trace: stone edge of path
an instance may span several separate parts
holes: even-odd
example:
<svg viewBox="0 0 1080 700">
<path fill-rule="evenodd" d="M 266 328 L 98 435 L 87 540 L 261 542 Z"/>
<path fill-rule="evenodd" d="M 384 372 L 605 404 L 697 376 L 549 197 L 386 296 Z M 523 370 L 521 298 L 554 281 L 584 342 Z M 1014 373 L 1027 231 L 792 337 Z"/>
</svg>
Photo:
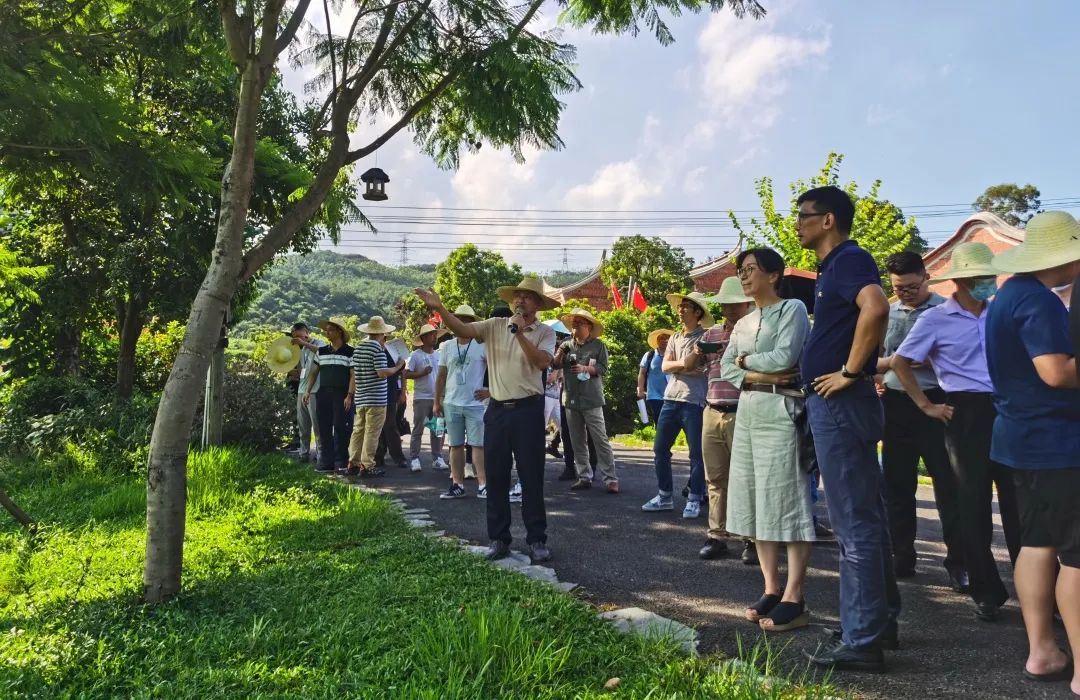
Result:
<svg viewBox="0 0 1080 700">
<path fill-rule="evenodd" d="M 678 643 L 683 652 L 691 656 L 698 656 L 699 635 L 696 630 L 679 622 L 638 607 L 629 607 L 601 612 L 597 616 L 621 632 L 650 638 L 667 637 Z M 487 549 L 483 546 L 473 545 L 467 540 L 447 535 L 445 530 L 434 530 L 436 523 L 432 520 L 428 509 L 411 506 L 405 501 L 395 495 L 392 489 L 373 487 L 328 475 L 336 480 L 364 493 L 385 497 L 411 527 L 423 530 L 423 535 L 441 538 L 459 546 L 468 552 L 477 556 L 483 556 Z M 563 593 L 568 594 L 579 587 L 577 583 L 559 581 L 554 568 L 532 564 L 527 554 L 513 550 L 508 557 L 490 563 L 495 566 L 549 585 Z"/>
</svg>

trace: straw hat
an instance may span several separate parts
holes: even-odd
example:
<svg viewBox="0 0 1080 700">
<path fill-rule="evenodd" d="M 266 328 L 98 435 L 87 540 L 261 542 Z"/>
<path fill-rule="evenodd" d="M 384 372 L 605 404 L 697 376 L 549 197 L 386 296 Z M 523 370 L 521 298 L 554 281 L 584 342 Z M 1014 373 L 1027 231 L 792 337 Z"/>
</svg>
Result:
<svg viewBox="0 0 1080 700">
<path fill-rule="evenodd" d="M 500 287 L 496 289 L 498 297 L 509 304 L 513 304 L 514 294 L 519 291 L 526 291 L 536 293 L 540 298 L 540 310 L 551 310 L 557 308 L 560 304 L 556 301 L 544 295 L 543 284 L 539 278 L 530 275 L 523 278 L 522 282 L 516 286 Z"/>
<path fill-rule="evenodd" d="M 592 325 L 592 337 L 598 337 L 603 334 L 604 328 L 603 323 L 594 317 L 592 313 L 582 308 L 574 308 L 571 312 L 560 317 L 564 325 L 572 329 L 573 325 L 573 318 L 578 317 L 583 318 L 589 321 Z"/>
<path fill-rule="evenodd" d="M 660 336 L 666 335 L 670 337 L 674 335 L 674 330 L 663 328 L 652 331 L 648 336 L 648 345 L 655 350 L 658 350 Z"/>
<path fill-rule="evenodd" d="M 373 316 L 367 323 L 358 325 L 357 332 L 371 335 L 388 334 L 396 330 L 395 326 L 386 323 L 382 316 Z"/>
<path fill-rule="evenodd" d="M 670 305 L 677 310 L 680 303 L 685 299 L 690 301 L 698 306 L 704 311 L 704 315 L 701 320 L 701 325 L 705 328 L 709 328 L 715 324 L 714 319 L 708 308 L 708 304 L 709 300 L 701 293 L 696 291 L 688 294 L 682 294 L 678 293 L 668 294 L 666 298 Z"/>
<path fill-rule="evenodd" d="M 707 301 L 714 303 L 729 304 L 736 304 L 752 302 L 754 300 L 743 293 L 741 283 L 737 276 L 731 276 L 724 280 L 716 296 L 707 298 Z"/>
<path fill-rule="evenodd" d="M 332 325 L 336 326 L 342 333 L 344 342 L 349 343 L 351 339 L 351 334 L 347 329 L 345 324 L 340 320 L 331 318 L 329 319 L 320 320 L 317 325 L 325 334 L 327 326 Z"/>
<path fill-rule="evenodd" d="M 478 320 L 478 316 L 472 307 L 466 304 L 461 304 L 453 311 L 453 315 L 461 319 L 467 319 L 470 321 L 474 322 Z"/>
<path fill-rule="evenodd" d="M 448 330 L 444 328 L 437 328 L 429 324 L 424 324 L 420 329 L 417 335 L 413 340 L 413 347 L 420 347 L 423 345 L 422 336 L 432 332 L 436 332 L 436 340 L 448 334 Z"/>
<path fill-rule="evenodd" d="M 977 242 L 969 242 L 958 245 L 953 251 L 948 272 L 933 277 L 929 280 L 929 284 L 935 284 L 950 280 L 984 277 L 997 277 L 1001 272 L 994 264 L 994 254 L 987 245 Z"/>
<path fill-rule="evenodd" d="M 299 363 L 301 356 L 301 347 L 292 343 L 292 337 L 278 337 L 269 344 L 266 356 L 266 360 L 272 371 L 282 374 L 288 373 Z"/>
<path fill-rule="evenodd" d="M 1068 213 L 1057 211 L 1039 213 L 1028 221 L 1024 236 L 1024 242 L 999 254 L 993 263 L 1002 271 L 1012 273 L 1034 272 L 1049 269 L 1080 260 L 1080 223 Z"/>
</svg>

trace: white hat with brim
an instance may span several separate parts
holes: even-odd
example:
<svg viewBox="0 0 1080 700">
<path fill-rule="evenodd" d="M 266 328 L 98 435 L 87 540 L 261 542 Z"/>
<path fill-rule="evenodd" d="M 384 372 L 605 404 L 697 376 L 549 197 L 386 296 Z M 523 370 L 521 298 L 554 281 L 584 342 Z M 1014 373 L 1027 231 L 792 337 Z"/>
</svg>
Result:
<svg viewBox="0 0 1080 700">
<path fill-rule="evenodd" d="M 1001 274 L 1001 270 L 994 264 L 995 260 L 993 252 L 987 245 L 977 242 L 968 242 L 956 246 L 951 254 L 949 271 L 933 277 L 929 281 L 930 285 L 952 280 L 986 277 L 996 277 Z"/>
<path fill-rule="evenodd" d="M 301 356 L 301 348 L 293 343 L 291 337 L 280 337 L 272 340 L 267 349 L 266 360 L 272 371 L 282 374 L 288 373 L 299 363 Z"/>
<path fill-rule="evenodd" d="M 332 325 L 336 326 L 340 330 L 343 335 L 343 339 L 346 344 L 351 340 L 351 334 L 346 327 L 345 323 L 340 320 L 331 318 L 329 319 L 320 320 L 317 325 L 325 334 L 327 326 Z"/>
<path fill-rule="evenodd" d="M 736 304 L 753 302 L 753 299 L 745 295 L 742 290 L 742 286 L 737 276 L 732 276 L 725 279 L 716 295 L 707 299 L 710 303 L 731 304 Z"/>
<path fill-rule="evenodd" d="M 468 304 L 460 304 L 453 312 L 454 316 L 460 319 L 467 319 L 471 322 L 477 321 L 479 317 L 477 315 L 474 309 Z"/>
<path fill-rule="evenodd" d="M 998 254 L 994 261 L 995 266 L 1005 273 L 1026 273 L 1050 269 L 1080 260 L 1080 222 L 1066 212 L 1052 211 L 1037 214 L 1028 221 L 1022 243 Z"/>
<path fill-rule="evenodd" d="M 571 328 L 573 327 L 573 318 L 578 317 L 588 320 L 592 325 L 592 336 L 597 337 L 602 335 L 604 330 L 604 326 L 602 322 L 595 318 L 591 312 L 581 308 L 576 308 L 560 317 L 564 325 Z"/>
<path fill-rule="evenodd" d="M 648 336 L 647 342 L 649 346 L 655 350 L 657 350 L 659 345 L 659 337 L 666 335 L 670 337 L 674 335 L 674 330 L 664 328 L 652 331 Z"/>
<path fill-rule="evenodd" d="M 420 329 L 417 335 L 413 340 L 413 347 L 419 347 L 423 346 L 422 337 L 429 333 L 436 333 L 436 341 L 449 333 L 449 331 L 445 328 L 437 328 L 429 324 L 424 324 Z"/>
<path fill-rule="evenodd" d="M 677 312 L 679 304 L 685 299 L 690 301 L 698 306 L 705 312 L 700 322 L 703 327 L 708 328 L 715 324 L 714 319 L 708 308 L 708 304 L 709 300 L 705 298 L 703 294 L 695 291 L 688 294 L 673 293 L 666 296 L 667 301 Z"/>
<path fill-rule="evenodd" d="M 367 323 L 359 325 L 357 329 L 358 332 L 370 335 L 383 335 L 391 333 L 396 330 L 395 326 L 386 323 L 381 316 L 373 316 Z"/>
<path fill-rule="evenodd" d="M 544 291 L 543 284 L 540 279 L 534 276 L 526 276 L 518 286 L 499 287 L 496 291 L 498 296 L 509 305 L 513 305 L 513 299 L 516 292 L 523 291 L 532 292 L 539 296 L 540 300 L 540 310 L 551 310 L 557 308 L 560 304 L 555 300 L 545 296 Z"/>
</svg>

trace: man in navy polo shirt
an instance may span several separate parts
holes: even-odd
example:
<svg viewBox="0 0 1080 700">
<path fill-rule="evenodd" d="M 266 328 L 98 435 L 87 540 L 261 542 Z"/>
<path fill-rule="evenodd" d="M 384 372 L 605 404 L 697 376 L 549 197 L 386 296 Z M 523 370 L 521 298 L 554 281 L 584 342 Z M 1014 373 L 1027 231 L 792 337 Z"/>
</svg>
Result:
<svg viewBox="0 0 1080 700">
<path fill-rule="evenodd" d="M 840 188 L 829 186 L 808 190 L 798 198 L 797 231 L 802 247 L 814 250 L 819 260 L 813 328 L 801 358 L 801 377 L 808 391 L 807 408 L 833 525 L 840 548 L 840 631 L 832 633 L 837 642 L 806 654 L 813 663 L 834 668 L 879 671 L 884 669 L 883 647 L 895 648 L 900 601 L 893 570 L 884 495 L 884 480 L 876 449 L 883 433 L 883 411 L 872 378 L 888 321 L 889 305 L 881 285 L 879 271 L 872 257 L 849 238 L 855 212 L 851 198 Z"/>
</svg>

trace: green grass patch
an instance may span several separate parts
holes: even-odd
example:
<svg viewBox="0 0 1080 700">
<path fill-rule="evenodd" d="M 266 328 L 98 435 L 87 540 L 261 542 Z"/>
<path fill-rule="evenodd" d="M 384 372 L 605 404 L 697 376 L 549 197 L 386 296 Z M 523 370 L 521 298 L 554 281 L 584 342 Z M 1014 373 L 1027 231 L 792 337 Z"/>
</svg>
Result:
<svg viewBox="0 0 1080 700">
<path fill-rule="evenodd" d="M 226 697 L 587 698 L 611 696 L 604 683 L 620 677 L 616 697 L 660 698 L 721 697 L 744 698 L 835 697 L 835 690 L 794 679 L 764 680 L 742 665 L 682 657 L 673 642 L 622 635 L 595 617 L 595 610 L 572 597 L 487 564 L 449 543 L 419 535 L 383 500 L 319 477 L 287 459 L 239 450 L 191 455 L 183 595 L 168 603 L 152 607 L 139 602 L 144 551 L 144 485 L 132 477 L 80 471 L 62 473 L 28 462 L 3 464 L 5 488 L 42 526 L 34 541 L 5 519 L 0 525 L 0 697 L 116 697 L 221 698 Z"/>
<path fill-rule="evenodd" d="M 653 448 L 655 436 L 655 426 L 649 424 L 637 428 L 633 433 L 616 435 L 610 439 L 614 442 L 629 447 Z M 673 449 L 682 450 L 687 450 L 688 446 L 685 433 L 680 431 L 677 436 Z"/>
</svg>

